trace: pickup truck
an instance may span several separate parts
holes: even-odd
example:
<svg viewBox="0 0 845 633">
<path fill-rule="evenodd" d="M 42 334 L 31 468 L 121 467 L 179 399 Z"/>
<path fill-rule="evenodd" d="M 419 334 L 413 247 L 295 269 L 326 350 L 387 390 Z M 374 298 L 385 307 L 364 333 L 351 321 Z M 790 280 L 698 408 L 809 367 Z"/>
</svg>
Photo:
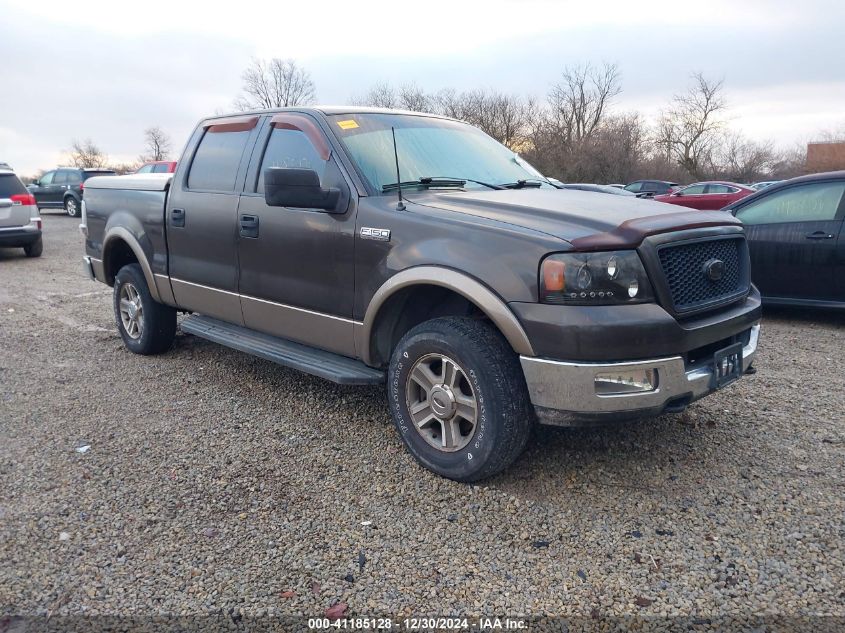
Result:
<svg viewBox="0 0 845 633">
<path fill-rule="evenodd" d="M 165 353 L 174 341 L 179 311 L 181 331 L 342 384 L 385 384 L 388 406 L 399 436 L 416 459 L 435 473 L 459 481 L 478 481 L 503 470 L 521 454 L 535 424 L 594 424 L 677 412 L 748 373 L 757 351 L 761 295 L 750 282 L 748 248 L 741 223 L 728 213 L 685 210 L 647 200 L 558 188 L 515 153 L 468 124 L 440 116 L 353 107 L 271 109 L 205 119 L 194 129 L 174 174 L 147 174 L 89 179 L 83 195 L 84 265 L 92 278 L 113 287 L 115 322 L 127 349 L 140 354 Z"/>
</svg>

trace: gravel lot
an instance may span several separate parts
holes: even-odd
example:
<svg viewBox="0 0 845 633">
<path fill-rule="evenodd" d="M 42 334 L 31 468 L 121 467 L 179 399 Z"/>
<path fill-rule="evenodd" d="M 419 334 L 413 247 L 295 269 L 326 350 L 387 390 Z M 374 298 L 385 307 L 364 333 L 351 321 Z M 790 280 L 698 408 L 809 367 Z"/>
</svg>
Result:
<svg viewBox="0 0 845 633">
<path fill-rule="evenodd" d="M 173 351 L 156 358 L 127 353 L 114 327 L 110 290 L 83 277 L 78 219 L 45 213 L 44 258 L 27 260 L 21 250 L 0 249 L 0 614 L 321 614 L 335 603 L 348 604 L 348 614 L 403 616 L 428 614 L 563 615 L 845 615 L 845 413 L 845 314 L 770 311 L 765 316 L 757 374 L 675 416 L 598 431 L 541 429 L 522 458 L 507 473 L 476 487 L 453 483 L 426 472 L 406 454 L 394 430 L 380 389 L 340 387 L 180 333 Z"/>
</svg>

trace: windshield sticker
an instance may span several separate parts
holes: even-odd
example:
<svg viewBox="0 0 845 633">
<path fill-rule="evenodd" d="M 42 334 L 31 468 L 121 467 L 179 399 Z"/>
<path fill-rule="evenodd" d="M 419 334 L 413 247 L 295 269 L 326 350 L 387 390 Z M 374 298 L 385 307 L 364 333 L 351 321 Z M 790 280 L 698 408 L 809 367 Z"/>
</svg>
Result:
<svg viewBox="0 0 845 633">
<path fill-rule="evenodd" d="M 337 125 L 342 129 L 345 130 L 358 128 L 359 126 L 356 121 L 352 120 L 343 120 L 341 121 L 337 121 Z"/>
</svg>

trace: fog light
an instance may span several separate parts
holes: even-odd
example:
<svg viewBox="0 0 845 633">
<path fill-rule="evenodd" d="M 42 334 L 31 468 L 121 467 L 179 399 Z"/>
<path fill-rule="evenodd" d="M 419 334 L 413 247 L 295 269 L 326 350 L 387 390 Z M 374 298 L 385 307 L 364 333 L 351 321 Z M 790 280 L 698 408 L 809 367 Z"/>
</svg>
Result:
<svg viewBox="0 0 845 633">
<path fill-rule="evenodd" d="M 656 369 L 636 369 L 624 371 L 596 374 L 594 380 L 596 394 L 600 396 L 623 395 L 629 394 L 651 392 L 657 388 L 658 380 L 658 374 Z"/>
</svg>

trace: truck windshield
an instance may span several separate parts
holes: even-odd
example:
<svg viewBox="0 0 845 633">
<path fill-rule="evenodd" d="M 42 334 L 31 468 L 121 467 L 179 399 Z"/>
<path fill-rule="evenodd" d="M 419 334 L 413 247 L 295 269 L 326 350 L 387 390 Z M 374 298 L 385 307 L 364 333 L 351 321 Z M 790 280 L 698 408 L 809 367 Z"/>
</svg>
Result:
<svg viewBox="0 0 845 633">
<path fill-rule="evenodd" d="M 375 192 L 391 191 L 397 180 L 391 127 L 395 129 L 396 142 L 402 188 L 430 188 L 438 186 L 438 180 L 444 188 L 448 180 L 465 182 L 460 188 L 484 189 L 493 185 L 522 187 L 516 183 L 553 188 L 538 171 L 512 151 L 473 126 L 456 121 L 425 116 L 397 114 L 355 113 L 328 116 L 335 131 L 361 174 Z"/>
</svg>

